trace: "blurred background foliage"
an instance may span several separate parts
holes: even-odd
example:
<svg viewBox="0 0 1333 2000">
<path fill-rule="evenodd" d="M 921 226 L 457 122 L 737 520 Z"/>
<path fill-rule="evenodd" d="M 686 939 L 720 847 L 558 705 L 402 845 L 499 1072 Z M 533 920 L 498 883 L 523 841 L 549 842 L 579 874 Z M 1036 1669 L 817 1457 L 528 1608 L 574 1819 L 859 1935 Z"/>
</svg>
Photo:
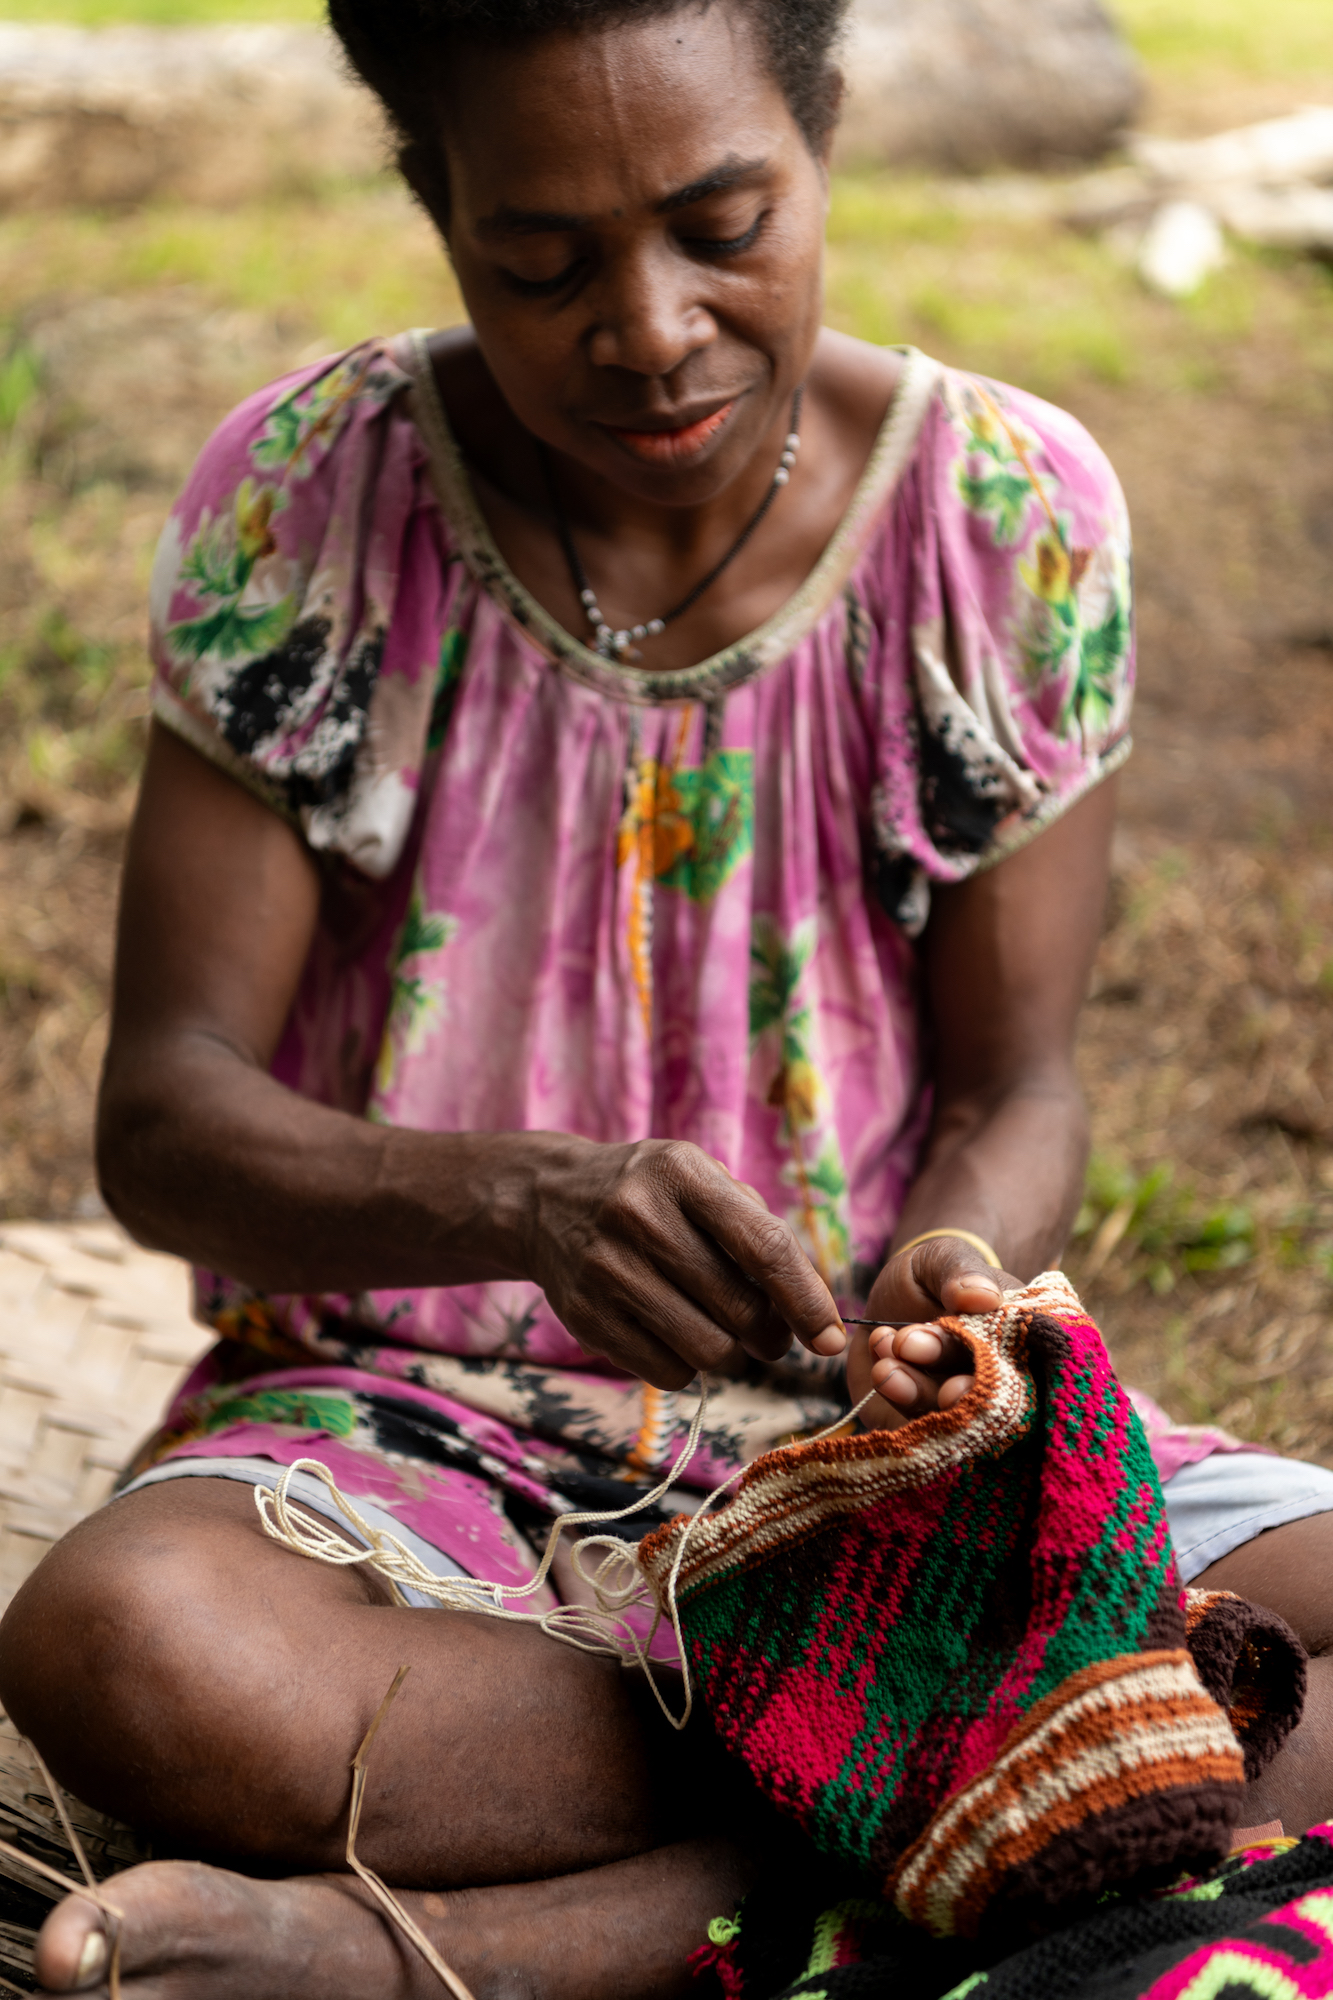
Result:
<svg viewBox="0 0 1333 2000">
<path fill-rule="evenodd" d="M 1189 1419 L 1209 1418 L 1333 1464 L 1333 1375 L 1327 1367 L 1333 1275 L 1333 697 L 1333 269 L 1313 259 L 1232 248 L 1229 264 L 1184 304 L 1149 295 L 1115 241 L 1077 234 L 1056 219 L 1049 178 L 1008 174 L 966 181 L 871 173 L 834 176 L 829 227 L 829 319 L 870 340 L 903 341 L 1067 404 L 1106 445 L 1127 486 L 1136 525 L 1143 672 L 1136 756 L 1127 770 L 1112 903 L 1081 1044 L 1095 1149 L 1069 1259 L 1128 1373 Z M 113 891 L 147 717 L 144 601 L 154 545 L 170 500 L 211 425 L 241 396 L 292 366 L 376 332 L 462 316 L 447 264 L 425 218 L 388 174 L 220 209 L 161 202 L 133 209 L 0 214 L 0 809 L 11 830 L 0 860 L 0 1216 L 91 1209 L 90 1105 L 105 1034 Z M 1145 65 L 1148 129 L 1194 134 L 1333 96 L 1328 0 L 1119 0 L 1113 9 Z M 8 18 L 98 24 L 318 19 L 316 0 L 0 0 Z"/>
</svg>

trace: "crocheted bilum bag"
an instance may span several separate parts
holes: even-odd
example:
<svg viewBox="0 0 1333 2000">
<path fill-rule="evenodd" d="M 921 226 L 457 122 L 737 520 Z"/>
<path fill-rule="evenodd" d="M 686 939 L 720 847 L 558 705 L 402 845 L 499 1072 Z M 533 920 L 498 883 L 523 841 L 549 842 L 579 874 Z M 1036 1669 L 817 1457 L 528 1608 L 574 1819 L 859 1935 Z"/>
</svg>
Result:
<svg viewBox="0 0 1333 2000">
<path fill-rule="evenodd" d="M 759 1458 L 718 1512 L 676 1519 L 640 1544 L 639 1562 L 661 1604 L 676 1598 L 685 1653 L 718 1733 L 778 1808 L 798 1821 L 817 1848 L 937 1936 L 974 1935 L 992 1920 L 1046 1928 L 1110 1887 L 1161 1881 L 1224 1856 L 1240 1807 L 1244 1770 L 1238 1741 L 1187 1652 L 1182 1593 L 1148 1441 L 1112 1370 L 1100 1335 L 1062 1274 L 1045 1273 L 991 1314 L 943 1321 L 974 1353 L 975 1385 L 955 1407 L 888 1430 L 795 1443 Z"/>
</svg>

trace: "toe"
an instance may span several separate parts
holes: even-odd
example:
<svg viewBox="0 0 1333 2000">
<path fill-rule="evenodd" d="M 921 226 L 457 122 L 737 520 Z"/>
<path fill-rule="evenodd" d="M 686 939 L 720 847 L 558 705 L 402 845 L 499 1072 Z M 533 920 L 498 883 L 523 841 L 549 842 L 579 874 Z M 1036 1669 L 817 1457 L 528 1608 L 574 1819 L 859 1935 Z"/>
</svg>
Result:
<svg viewBox="0 0 1333 2000">
<path fill-rule="evenodd" d="M 39 1934 L 34 1956 L 35 1970 L 43 1990 L 54 1993 L 89 1990 L 103 1984 L 109 1955 L 106 1921 L 98 1909 L 82 1897 L 71 1895 L 59 1904 L 48 1917 Z"/>
</svg>

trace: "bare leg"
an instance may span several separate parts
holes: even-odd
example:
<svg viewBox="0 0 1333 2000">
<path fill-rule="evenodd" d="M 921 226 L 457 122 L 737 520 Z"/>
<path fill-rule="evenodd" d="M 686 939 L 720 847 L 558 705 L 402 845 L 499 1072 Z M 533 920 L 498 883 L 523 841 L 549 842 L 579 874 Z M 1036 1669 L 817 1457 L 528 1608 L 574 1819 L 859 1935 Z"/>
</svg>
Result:
<svg viewBox="0 0 1333 2000">
<path fill-rule="evenodd" d="M 1195 1580 L 1195 1588 L 1228 1590 L 1277 1612 L 1290 1624 L 1311 1654 L 1305 1716 L 1266 1770 L 1247 1789 L 1243 1824 L 1261 1824 L 1280 1818 L 1287 1834 L 1298 1834 L 1333 1815 L 1333 1514 L 1326 1513 L 1268 1530 L 1213 1564 Z"/>
<path fill-rule="evenodd" d="M 424 1970 L 405 1959 L 350 1883 L 318 1877 L 343 1865 L 350 1759 L 400 1662 L 412 1670 L 375 1743 L 360 1842 L 362 1857 L 397 1888 L 424 1890 L 416 1914 L 438 1925 L 445 1958 L 467 1954 L 481 1995 L 658 1996 L 676 1992 L 709 1917 L 733 1910 L 750 1871 L 743 1849 L 763 1842 L 766 1812 L 701 1722 L 675 1737 L 630 1673 L 526 1629 L 481 1616 L 395 1609 L 373 1572 L 329 1570 L 265 1540 L 247 1487 L 205 1479 L 149 1488 L 93 1516 L 56 1548 L 22 1589 L 0 1628 L 0 1700 L 71 1790 L 190 1854 L 231 1858 L 249 1871 L 308 1878 L 264 1885 L 214 1871 L 155 1864 L 116 1881 L 127 1910 L 126 1950 L 144 1967 L 144 2000 L 207 1984 L 260 1999 L 262 1962 L 274 1993 L 298 1999 L 306 1972 L 321 1996 L 415 1992 Z M 43 1932 L 43 1972 L 55 1991 L 67 1986 L 96 1913 L 64 1904 Z"/>
</svg>

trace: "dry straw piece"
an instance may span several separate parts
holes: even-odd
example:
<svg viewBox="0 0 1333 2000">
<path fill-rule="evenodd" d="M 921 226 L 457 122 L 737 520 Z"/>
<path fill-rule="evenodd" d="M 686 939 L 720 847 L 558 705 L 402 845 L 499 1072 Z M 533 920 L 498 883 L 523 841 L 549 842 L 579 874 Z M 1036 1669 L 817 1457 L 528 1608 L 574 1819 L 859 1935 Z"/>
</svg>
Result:
<svg viewBox="0 0 1333 2000">
<path fill-rule="evenodd" d="M 211 1335 L 191 1319 L 188 1273 L 181 1261 L 138 1249 L 111 1223 L 15 1224 L 0 1226 L 0 1612 L 54 1542 L 110 1496 L 116 1473 L 154 1424 L 183 1372 L 211 1345 Z M 61 1793 L 35 1749 L 0 1715 L 0 1875 L 30 1891 L 76 1893 L 95 1903 L 109 1919 L 111 1993 L 119 1992 L 119 1911 L 97 1885 L 112 1874 L 149 1858 L 149 1848 L 131 1828 Z M 31 1950 L 36 1934 L 22 1908 L 0 1912 L 0 1986 L 22 1993 L 31 1989 Z"/>
<path fill-rule="evenodd" d="M 373 1740 L 410 1669 L 404 1663 L 399 1668 L 370 1725 L 352 1763 L 352 1785 L 346 1853 L 347 1863 L 371 1892 L 392 1921 L 405 1935 L 456 2000 L 474 2000 L 469 1989 L 447 1964 L 378 1875 L 362 1862 L 355 1851 L 367 1778 L 367 1759 Z"/>
</svg>

